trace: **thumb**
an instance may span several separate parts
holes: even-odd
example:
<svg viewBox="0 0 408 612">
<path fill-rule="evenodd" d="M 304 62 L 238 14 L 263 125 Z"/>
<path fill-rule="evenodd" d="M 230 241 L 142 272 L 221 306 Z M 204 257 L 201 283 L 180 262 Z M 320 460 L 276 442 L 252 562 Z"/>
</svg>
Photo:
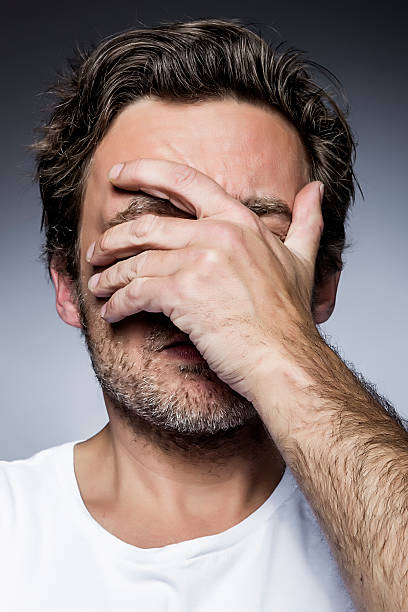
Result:
<svg viewBox="0 0 408 612">
<path fill-rule="evenodd" d="M 320 181 L 314 181 L 309 183 L 302 188 L 296 196 L 292 212 L 292 221 L 288 233 L 284 242 L 285 246 L 292 251 L 295 255 L 308 262 L 314 267 L 316 259 L 324 224 L 321 209 L 321 203 L 323 198 L 324 186 Z"/>
</svg>

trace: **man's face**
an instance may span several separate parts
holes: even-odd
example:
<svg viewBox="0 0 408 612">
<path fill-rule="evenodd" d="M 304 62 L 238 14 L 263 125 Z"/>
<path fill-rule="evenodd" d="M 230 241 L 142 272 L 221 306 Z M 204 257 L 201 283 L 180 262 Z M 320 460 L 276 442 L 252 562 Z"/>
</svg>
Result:
<svg viewBox="0 0 408 612">
<path fill-rule="evenodd" d="M 131 426 L 138 418 L 157 428 L 193 434 L 206 433 L 215 434 L 243 424 L 257 416 L 253 406 L 219 379 L 206 363 L 188 361 L 159 350 L 181 332 L 171 321 L 161 313 L 140 312 L 115 324 L 109 324 L 100 317 L 99 310 L 106 300 L 95 298 L 87 289 L 88 278 L 96 271 L 84 258 L 90 243 L 98 239 L 108 223 L 131 204 L 135 197 L 139 199 L 139 208 L 134 208 L 135 213 L 162 211 L 168 206 L 169 215 L 192 218 L 169 203 L 138 193 L 117 190 L 107 179 L 109 169 L 118 162 L 141 158 L 166 159 L 193 166 L 216 181 L 231 195 L 241 202 L 269 197 L 282 199 L 292 211 L 295 194 L 308 182 L 308 168 L 304 149 L 297 132 L 289 122 L 276 112 L 233 100 L 212 101 L 196 104 L 177 104 L 160 100 L 144 99 L 128 107 L 119 114 L 95 152 L 90 170 L 82 211 L 80 235 L 80 311 L 84 334 L 96 374 L 107 396 Z M 260 214 L 266 225 L 281 238 L 286 234 L 290 221 L 282 215 Z"/>
</svg>

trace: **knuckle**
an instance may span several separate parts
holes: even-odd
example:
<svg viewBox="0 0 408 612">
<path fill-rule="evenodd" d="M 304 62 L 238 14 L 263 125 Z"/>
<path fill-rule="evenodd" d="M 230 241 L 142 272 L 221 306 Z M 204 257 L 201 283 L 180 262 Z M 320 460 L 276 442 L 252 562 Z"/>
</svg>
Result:
<svg viewBox="0 0 408 612">
<path fill-rule="evenodd" d="M 213 230 L 213 234 L 222 245 L 225 248 L 229 249 L 237 246 L 238 242 L 241 240 L 243 232 L 242 228 L 239 227 L 230 223 L 220 223 L 214 225 Z"/>
<path fill-rule="evenodd" d="M 131 282 L 130 282 L 126 289 L 125 296 L 126 296 L 126 300 L 129 304 L 133 304 L 140 295 L 139 284 L 138 279 L 135 279 Z"/>
<path fill-rule="evenodd" d="M 103 235 L 101 238 L 99 245 L 100 251 L 103 252 L 107 251 L 110 249 L 112 238 L 112 234 L 110 229 L 108 229 Z"/>
<path fill-rule="evenodd" d="M 157 224 L 159 217 L 153 214 L 147 213 L 132 222 L 132 233 L 138 238 L 142 238 L 151 232 L 152 228 Z"/>
<path fill-rule="evenodd" d="M 117 270 L 116 268 L 115 270 L 115 266 L 111 266 L 104 271 L 101 279 L 102 283 L 108 287 L 112 286 L 112 285 L 114 281 L 114 276 Z"/>
<path fill-rule="evenodd" d="M 116 271 L 115 276 L 118 282 L 119 286 L 124 286 L 131 281 L 133 277 L 132 262 L 129 262 L 129 260 L 126 260 L 119 263 Z"/>
<path fill-rule="evenodd" d="M 230 232 L 230 226 L 224 223 L 215 223 L 212 227 L 212 233 L 211 231 L 212 236 L 216 238 L 219 241 L 223 242 L 224 239 L 228 239 Z"/>
<path fill-rule="evenodd" d="M 175 171 L 174 181 L 177 186 L 184 187 L 188 187 L 195 179 L 197 175 L 197 170 L 191 166 L 180 165 Z"/>
<path fill-rule="evenodd" d="M 220 252 L 213 248 L 208 249 L 204 249 L 200 251 L 197 257 L 198 263 L 206 268 L 210 268 L 217 267 L 221 264 L 221 256 Z"/>
<path fill-rule="evenodd" d="M 120 292 L 116 291 L 110 298 L 108 304 L 109 309 L 111 310 L 115 310 L 120 306 L 121 302 L 121 296 Z"/>
<path fill-rule="evenodd" d="M 139 254 L 132 260 L 129 272 L 129 280 L 132 280 L 133 277 L 142 276 L 145 263 L 148 256 L 149 251 L 144 251 Z"/>
<path fill-rule="evenodd" d="M 178 295 L 181 296 L 186 295 L 193 286 L 196 278 L 196 273 L 192 270 L 188 269 L 184 269 L 175 275 L 174 280 L 175 288 Z"/>
</svg>

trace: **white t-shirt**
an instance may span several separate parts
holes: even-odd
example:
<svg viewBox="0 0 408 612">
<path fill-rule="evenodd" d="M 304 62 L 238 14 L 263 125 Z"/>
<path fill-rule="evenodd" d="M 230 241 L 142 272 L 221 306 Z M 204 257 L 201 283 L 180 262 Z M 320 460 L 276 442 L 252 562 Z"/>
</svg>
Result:
<svg viewBox="0 0 408 612">
<path fill-rule="evenodd" d="M 79 440 L 42 450 L 28 459 L 0 462 L 0 610 L 6 612 L 341 612 L 355 610 L 316 518 L 287 466 L 281 481 L 266 501 L 243 521 L 220 533 L 155 548 L 143 549 L 124 542 L 103 528 L 90 514 L 81 497 L 74 470 L 73 447 Z"/>
</svg>

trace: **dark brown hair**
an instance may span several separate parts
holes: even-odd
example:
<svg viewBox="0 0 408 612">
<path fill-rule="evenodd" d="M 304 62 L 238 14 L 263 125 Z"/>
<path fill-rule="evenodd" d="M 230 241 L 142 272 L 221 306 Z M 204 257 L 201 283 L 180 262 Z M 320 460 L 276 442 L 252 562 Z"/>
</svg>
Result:
<svg viewBox="0 0 408 612">
<path fill-rule="evenodd" d="M 43 205 L 41 228 L 45 230 L 45 240 L 41 254 L 50 269 L 51 259 L 58 270 L 77 282 L 79 267 L 78 235 L 81 204 L 90 159 L 113 120 L 126 106 L 143 96 L 156 96 L 163 99 L 187 103 L 228 97 L 277 109 L 297 128 L 308 154 L 311 180 L 321 180 L 325 186 L 323 207 L 324 228 L 316 263 L 315 286 L 334 271 L 342 269 L 342 253 L 345 247 L 345 225 L 348 209 L 354 198 L 354 141 L 344 115 L 331 95 L 311 77 L 312 72 L 329 79 L 330 86 L 339 84 L 329 72 L 317 64 L 306 59 L 303 52 L 270 45 L 258 35 L 235 21 L 212 19 L 185 23 L 173 23 L 151 28 L 131 29 L 102 40 L 93 50 L 80 53 L 50 91 L 54 95 L 51 116 L 43 127 L 41 137 L 33 146 L 37 153 L 37 173 Z"/>
</svg>

